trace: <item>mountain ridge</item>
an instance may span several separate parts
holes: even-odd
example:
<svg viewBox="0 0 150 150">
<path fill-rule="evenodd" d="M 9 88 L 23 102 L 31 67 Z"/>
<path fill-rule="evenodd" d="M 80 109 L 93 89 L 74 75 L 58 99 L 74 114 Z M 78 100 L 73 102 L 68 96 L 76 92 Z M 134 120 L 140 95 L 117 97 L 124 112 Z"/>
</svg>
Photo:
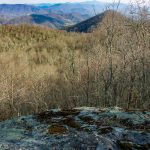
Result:
<svg viewBox="0 0 150 150">
<path fill-rule="evenodd" d="M 105 5 L 107 5 L 110 3 L 106 3 L 91 1 L 90 2 L 72 3 L 66 3 L 46 4 L 31 4 L 33 5 L 25 4 L 0 4 L 0 17 L 1 19 L 0 24 L 17 24 L 18 22 L 22 24 L 26 19 L 26 22 L 24 23 L 30 22 L 30 23 L 34 22 L 34 19 L 30 21 L 26 18 L 32 17 L 33 14 L 39 15 L 38 21 L 39 19 L 43 20 L 43 17 L 40 15 L 42 15 L 57 19 L 60 19 L 63 24 L 60 24 L 58 29 L 63 26 L 67 26 L 71 25 L 76 24 L 83 21 L 88 19 L 100 13 L 105 9 Z M 47 21 L 52 24 L 54 23 L 52 22 L 50 22 L 49 18 Z M 55 25 L 55 24 L 51 26 L 57 27 Z M 37 23 L 37 25 L 41 25 L 39 24 Z"/>
<path fill-rule="evenodd" d="M 68 28 L 65 28 L 66 31 L 71 32 L 92 32 L 94 30 L 103 23 L 103 20 L 107 18 L 108 21 L 109 19 L 110 14 L 112 16 L 113 14 L 114 18 L 119 16 L 121 18 L 125 18 L 123 17 L 125 16 L 120 13 L 116 11 L 112 10 L 107 10 L 102 13 L 98 14 L 95 16 L 90 18 L 75 25 L 67 27 Z"/>
</svg>

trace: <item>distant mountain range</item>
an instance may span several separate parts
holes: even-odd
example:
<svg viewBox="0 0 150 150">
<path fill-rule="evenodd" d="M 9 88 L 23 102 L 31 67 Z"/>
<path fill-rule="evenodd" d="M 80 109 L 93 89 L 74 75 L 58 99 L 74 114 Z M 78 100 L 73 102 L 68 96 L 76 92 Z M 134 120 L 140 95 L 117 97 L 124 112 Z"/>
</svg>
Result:
<svg viewBox="0 0 150 150">
<path fill-rule="evenodd" d="M 34 5 L 18 4 L 0 4 L 0 24 L 20 24 L 24 23 L 29 24 L 34 24 L 47 26 L 52 28 L 56 28 L 60 29 L 66 26 L 70 26 L 78 23 L 88 19 L 91 17 L 95 16 L 105 10 L 106 5 L 108 9 L 109 3 L 104 3 L 97 1 L 90 1 L 88 2 L 75 3 L 71 3 L 47 4 L 38 4 Z M 121 3 L 119 8 L 123 11 L 123 9 L 124 11 L 127 5 Z M 117 7 L 117 4 L 114 4 L 113 7 Z"/>
<path fill-rule="evenodd" d="M 22 16 L 31 14 L 35 13 L 34 14 L 40 13 L 44 13 L 43 10 L 42 10 L 39 8 L 31 5 L 19 4 L 13 4 L 15 5 L 9 4 L 0 4 L 0 16 L 2 16 L 6 18 L 13 18 L 15 17 Z"/>
<path fill-rule="evenodd" d="M 65 26 L 72 24 L 72 23 L 68 18 L 68 20 L 62 17 L 60 20 L 59 17 L 60 16 L 52 17 L 48 15 L 34 14 L 30 14 L 32 15 L 22 16 L 9 20 L 8 22 L 7 20 L 5 24 L 31 24 L 38 25 L 47 26 L 53 28 L 60 29 L 64 27 Z"/>
<path fill-rule="evenodd" d="M 108 22 L 112 21 L 112 19 L 109 18 L 115 18 L 115 20 L 113 21 L 114 23 L 118 21 L 118 19 L 120 23 L 121 22 L 126 21 L 124 20 L 128 18 L 126 17 L 120 13 L 116 11 L 112 10 L 106 10 L 108 11 L 104 11 L 104 12 L 97 15 L 86 20 L 79 23 L 75 25 L 69 26 L 71 27 L 66 27 L 65 30 L 67 30 L 69 32 L 91 32 L 98 28 L 99 27 L 103 24 L 107 25 Z"/>
</svg>

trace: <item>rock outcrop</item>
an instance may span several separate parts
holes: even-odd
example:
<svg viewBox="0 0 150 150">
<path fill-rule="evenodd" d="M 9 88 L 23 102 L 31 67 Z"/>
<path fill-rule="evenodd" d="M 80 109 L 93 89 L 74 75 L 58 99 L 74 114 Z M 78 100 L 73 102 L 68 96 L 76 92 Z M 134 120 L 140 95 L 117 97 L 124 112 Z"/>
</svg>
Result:
<svg viewBox="0 0 150 150">
<path fill-rule="evenodd" d="M 77 108 L 72 110 L 51 110 L 36 115 L 24 116 L 2 122 L 0 122 L 0 150 L 49 150 L 53 149 L 58 150 L 64 149 L 65 150 L 114 150 L 134 150 L 138 149 L 143 150 L 150 150 L 150 112 L 133 111 L 127 112 L 117 108 L 102 109 L 90 108 Z"/>
</svg>

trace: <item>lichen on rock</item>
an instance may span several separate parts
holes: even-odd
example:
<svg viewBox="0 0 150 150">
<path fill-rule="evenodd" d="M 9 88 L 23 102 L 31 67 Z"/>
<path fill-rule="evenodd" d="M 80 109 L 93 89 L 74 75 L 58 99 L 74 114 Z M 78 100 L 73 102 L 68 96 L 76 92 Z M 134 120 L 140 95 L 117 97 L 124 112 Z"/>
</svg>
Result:
<svg viewBox="0 0 150 150">
<path fill-rule="evenodd" d="M 28 149 L 33 150 L 48 150 L 51 148 L 60 150 L 63 149 L 89 149 L 106 150 L 104 149 L 119 150 L 125 149 L 129 150 L 136 149 L 150 150 L 150 112 L 145 112 L 135 111 L 129 112 L 121 110 L 111 108 L 110 112 L 108 108 L 106 109 L 92 108 L 87 107 L 70 110 L 65 110 L 55 109 L 44 112 L 36 115 L 24 116 L 1 122 L 0 123 L 0 150 L 12 149 L 15 150 L 21 149 L 24 150 Z"/>
</svg>

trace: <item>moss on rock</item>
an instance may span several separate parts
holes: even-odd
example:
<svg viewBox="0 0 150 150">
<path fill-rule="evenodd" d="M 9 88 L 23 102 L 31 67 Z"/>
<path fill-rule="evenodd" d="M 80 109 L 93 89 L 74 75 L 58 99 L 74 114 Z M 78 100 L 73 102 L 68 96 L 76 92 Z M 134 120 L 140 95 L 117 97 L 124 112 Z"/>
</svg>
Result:
<svg viewBox="0 0 150 150">
<path fill-rule="evenodd" d="M 48 127 L 48 134 L 65 134 L 67 132 L 67 128 L 65 126 L 58 124 L 54 124 Z"/>
<path fill-rule="evenodd" d="M 80 119 L 85 122 L 89 124 L 94 124 L 95 122 L 95 121 L 92 117 L 88 116 L 79 116 Z"/>
<path fill-rule="evenodd" d="M 121 149 L 124 150 L 134 150 L 132 149 L 141 150 L 149 150 L 150 146 L 149 144 L 141 144 L 143 145 L 133 143 L 129 141 L 118 141 L 118 143 Z"/>
<path fill-rule="evenodd" d="M 66 118 L 63 122 L 64 124 L 70 127 L 74 128 L 78 130 L 81 129 L 81 125 L 76 121 L 74 120 L 76 119 L 70 118 Z"/>
</svg>

